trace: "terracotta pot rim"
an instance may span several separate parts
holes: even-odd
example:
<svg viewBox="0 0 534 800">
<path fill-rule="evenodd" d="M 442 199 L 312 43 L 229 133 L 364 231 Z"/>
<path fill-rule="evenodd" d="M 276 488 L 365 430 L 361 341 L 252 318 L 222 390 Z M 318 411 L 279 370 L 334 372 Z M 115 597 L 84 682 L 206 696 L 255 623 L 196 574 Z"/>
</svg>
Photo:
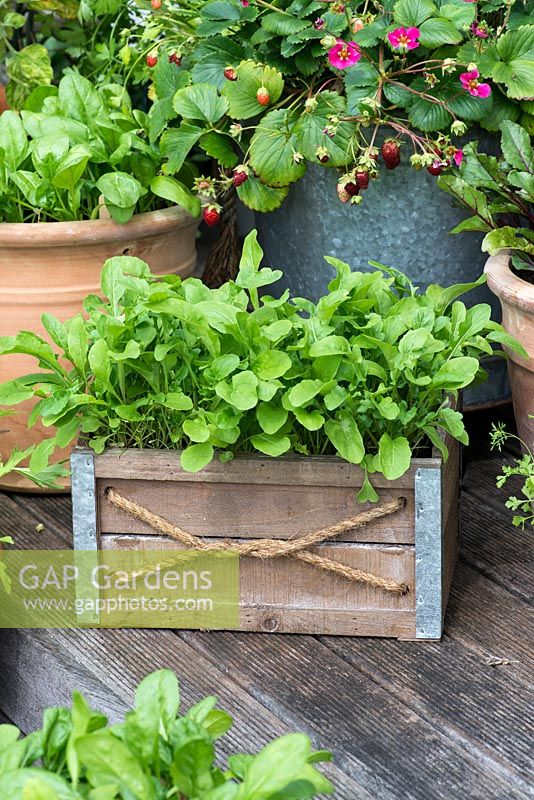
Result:
<svg viewBox="0 0 534 800">
<path fill-rule="evenodd" d="M 184 228 L 199 224 L 200 219 L 193 217 L 178 205 L 164 209 L 135 215 L 126 223 L 120 224 L 110 219 L 82 220 L 67 222 L 0 223 L 0 246 L 19 247 L 68 246 L 85 242 L 90 243 L 148 238 L 159 235 L 176 228 Z"/>
<path fill-rule="evenodd" d="M 534 285 L 522 279 L 513 273 L 510 267 L 510 251 L 504 250 L 490 257 L 486 263 L 484 271 L 487 276 L 488 286 L 497 297 L 508 304 L 520 308 L 527 313 L 534 314 Z"/>
</svg>

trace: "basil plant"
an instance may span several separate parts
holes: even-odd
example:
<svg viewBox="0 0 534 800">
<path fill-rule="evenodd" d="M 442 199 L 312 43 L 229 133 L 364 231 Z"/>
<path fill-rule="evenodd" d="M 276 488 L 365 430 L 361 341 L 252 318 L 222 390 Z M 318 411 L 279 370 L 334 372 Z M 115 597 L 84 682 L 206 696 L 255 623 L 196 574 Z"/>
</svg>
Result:
<svg viewBox="0 0 534 800">
<path fill-rule="evenodd" d="M 9 110 L 0 115 L 0 222 L 70 221 L 97 218 L 103 204 L 115 222 L 126 223 L 133 214 L 154 210 L 169 204 L 179 204 L 194 217 L 200 214 L 200 201 L 189 189 L 195 177 L 195 168 L 187 163 L 174 178 L 161 175 L 162 157 L 157 146 L 149 142 L 147 114 L 133 107 L 125 89 L 115 84 L 96 87 L 87 79 L 74 72 L 69 72 L 59 81 L 59 86 L 46 85 L 34 88 L 21 112 Z"/>
<path fill-rule="evenodd" d="M 0 795 L 3 800 L 192 800 L 306 800 L 332 793 L 332 784 L 315 766 L 318 762 L 330 760 L 330 752 L 313 750 L 310 739 L 304 734 L 295 733 L 282 736 L 269 743 L 258 754 L 236 753 L 229 756 L 225 770 L 216 758 L 216 742 L 232 727 L 233 719 L 228 713 L 216 707 L 218 698 L 209 695 L 181 714 L 179 684 L 173 672 L 164 668 L 147 676 L 136 689 L 134 707 L 120 724 L 110 725 L 105 715 L 91 709 L 82 694 L 74 691 L 71 709 L 57 707 L 45 709 L 42 729 L 21 738 L 19 729 L 12 725 L 0 725 Z"/>
</svg>

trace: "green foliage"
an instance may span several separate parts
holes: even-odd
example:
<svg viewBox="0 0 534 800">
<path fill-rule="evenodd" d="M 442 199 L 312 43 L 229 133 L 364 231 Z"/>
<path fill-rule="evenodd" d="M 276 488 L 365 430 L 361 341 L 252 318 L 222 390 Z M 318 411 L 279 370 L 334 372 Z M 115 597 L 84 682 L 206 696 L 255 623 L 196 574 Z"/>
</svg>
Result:
<svg viewBox="0 0 534 800">
<path fill-rule="evenodd" d="M 145 113 L 132 109 L 129 96 L 120 86 L 95 87 L 90 81 L 76 73 L 69 73 L 60 82 L 58 87 L 38 87 L 30 94 L 22 112 L 6 111 L 0 117 L 0 221 L 13 222 L 89 219 L 98 215 L 101 197 L 114 221 L 125 223 L 134 213 L 156 209 L 162 204 L 160 198 L 181 205 L 196 217 L 200 210 L 198 200 L 185 185 L 174 180 L 171 193 L 164 178 L 156 177 L 161 168 L 164 157 L 157 146 L 148 142 L 148 123 Z"/>
<path fill-rule="evenodd" d="M 138 18 L 142 11 L 137 4 L 133 5 L 126 0 L 32 0 L 16 3 L 12 0 L 1 0 L 0 5 L 0 58 L 3 62 L 7 50 L 6 69 L 9 81 L 7 91 L 11 107 L 21 109 L 32 88 L 50 83 L 53 75 L 57 81 L 68 69 L 75 68 L 82 74 L 98 83 L 124 82 L 126 76 L 136 83 L 148 81 L 142 46 L 138 55 L 130 28 L 132 13 Z"/>
<path fill-rule="evenodd" d="M 261 2 L 245 6 L 238 0 L 214 0 L 199 7 L 191 0 L 165 14 L 158 29 L 160 62 L 167 63 L 166 53 L 179 49 L 190 84 L 176 93 L 173 116 L 156 85 L 157 101 L 150 113 L 154 139 L 168 127 L 162 138 L 169 153 L 167 172 L 173 174 L 187 155 L 198 159 L 199 148 L 218 162 L 221 172 L 213 182 L 214 194 L 225 192 L 231 184 L 229 170 L 242 163 L 250 167 L 249 180 L 238 187 L 241 200 L 255 211 L 269 211 L 280 206 L 292 183 L 304 175 L 308 162 L 344 170 L 343 180 L 353 180 L 353 170 L 364 168 L 374 179 L 379 175 L 369 149 L 379 127 L 390 128 L 389 134 L 412 141 L 416 157 L 415 166 L 428 166 L 443 152 L 443 167 L 451 165 L 458 123 L 477 124 L 494 131 L 503 121 L 518 121 L 527 130 L 534 130 L 534 114 L 526 105 L 534 93 L 534 25 L 529 15 L 513 12 L 502 0 L 483 0 L 475 4 L 459 0 L 400 0 L 385 3 L 352 1 L 326 5 L 318 0 L 278 0 L 275 5 Z M 492 80 L 492 95 L 484 98 L 469 94 L 459 80 L 471 63 L 478 66 L 481 76 Z M 330 60 L 330 52 L 337 41 L 355 43 L 360 49 L 360 60 L 342 69 Z M 416 47 L 404 53 L 390 44 L 387 34 L 400 27 L 418 27 L 420 36 Z M 183 102 L 191 94 L 203 95 L 211 110 L 199 112 L 200 104 Z M 203 132 L 194 137 L 185 128 L 192 123 Z M 258 102 L 258 89 L 268 91 L 267 103 Z M 343 201 L 357 203 L 365 197 L 362 191 L 359 197 Z M 244 123 L 236 133 L 234 122 Z"/>
<path fill-rule="evenodd" d="M 510 480 L 517 476 L 522 482 L 520 496 L 510 496 L 504 505 L 515 512 L 512 521 L 514 526 L 521 527 L 524 531 L 526 525 L 534 526 L 534 455 L 525 443 L 516 436 L 506 431 L 506 427 L 502 424 L 492 425 L 491 440 L 492 449 L 501 450 L 504 443 L 510 440 L 518 440 L 525 453 L 520 457 L 514 459 L 513 465 L 503 465 L 502 474 L 497 477 L 496 484 L 500 489 Z"/>
<path fill-rule="evenodd" d="M 467 308 L 457 297 L 482 282 L 443 289 L 433 285 L 420 294 L 402 274 L 379 265 L 372 273 L 351 272 L 347 264 L 328 258 L 336 274 L 326 295 L 317 302 L 258 294 L 281 278 L 282 272 L 260 267 L 262 252 L 253 233 L 246 240 L 237 280 L 212 291 L 195 278 L 154 278 L 145 263 L 129 256 L 109 259 L 102 269 L 102 302 L 91 296 L 85 303 L 87 317 L 77 316 L 63 324 L 47 314 L 42 320 L 60 355 L 43 338 L 27 332 L 0 340 L 0 354 L 23 353 L 33 356 L 43 374 L 32 375 L 0 392 L 13 406 L 33 393 L 38 401 L 32 416 L 57 431 L 55 440 L 61 447 L 80 437 L 99 453 L 107 446 L 180 449 L 183 469 L 199 471 L 218 453 L 225 461 L 236 453 L 257 452 L 275 457 L 290 451 L 305 455 L 335 454 L 371 473 L 380 472 L 392 480 L 408 470 L 412 454 L 424 452 L 430 441 L 445 452 L 438 432 L 441 428 L 465 443 L 466 436 L 461 416 L 448 405 L 461 389 L 484 376 L 478 362 L 495 341 L 519 348 L 490 317 L 489 305 Z"/>
<path fill-rule="evenodd" d="M 330 753 L 313 751 L 310 739 L 303 734 L 289 734 L 272 741 L 256 754 L 234 754 L 229 757 L 226 771 L 219 766 L 215 748 L 217 742 L 231 727 L 234 722 L 228 713 L 216 708 L 217 698 L 209 695 L 180 715 L 180 693 L 176 676 L 169 670 L 163 669 L 146 676 L 137 688 L 134 708 L 127 713 L 122 723 L 111 726 L 104 715 L 92 710 L 80 692 L 73 692 L 71 709 L 51 707 L 44 712 L 43 728 L 22 739 L 16 726 L 0 725 L 0 794 L 4 800 L 160 800 L 173 797 L 196 800 L 310 800 L 318 795 L 331 794 L 334 788 L 315 766 L 317 762 L 330 760 Z"/>
<path fill-rule="evenodd" d="M 534 25 L 530 24 L 509 31 L 499 38 L 483 55 L 481 62 L 481 68 L 485 77 L 491 77 L 496 83 L 503 84 L 509 97 L 516 99 L 528 99 L 534 97 Z"/>
<path fill-rule="evenodd" d="M 501 159 L 478 153 L 477 143 L 471 143 L 464 148 L 464 160 L 456 175 L 441 176 L 437 182 L 440 187 L 451 194 L 460 204 L 474 215 L 457 225 L 450 233 L 459 233 L 468 229 L 486 232 L 481 248 L 492 256 L 504 249 L 512 251 L 512 265 L 520 270 L 534 270 L 534 153 L 528 133 L 520 125 L 506 120 L 501 125 L 501 148 L 503 155 Z"/>
</svg>

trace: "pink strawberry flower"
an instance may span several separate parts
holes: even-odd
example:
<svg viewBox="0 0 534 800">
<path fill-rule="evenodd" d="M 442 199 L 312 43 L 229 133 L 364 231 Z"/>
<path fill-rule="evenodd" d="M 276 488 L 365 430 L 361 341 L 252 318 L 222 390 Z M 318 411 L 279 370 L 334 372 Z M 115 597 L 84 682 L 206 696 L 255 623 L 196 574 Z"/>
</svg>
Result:
<svg viewBox="0 0 534 800">
<path fill-rule="evenodd" d="M 475 97 L 486 98 L 491 94 L 491 89 L 490 85 L 486 83 L 482 83 L 478 80 L 481 75 L 476 67 L 467 72 L 460 74 L 460 81 L 463 88 Z"/>
<path fill-rule="evenodd" d="M 241 3 L 243 7 L 249 7 L 250 5 L 250 4 L 249 0 L 241 0 Z"/>
<path fill-rule="evenodd" d="M 361 59 L 361 53 L 359 47 L 355 42 L 346 42 L 342 40 L 338 40 L 336 44 L 328 51 L 328 59 L 330 64 L 337 69 L 345 69 L 354 65 Z"/>
<path fill-rule="evenodd" d="M 489 34 L 487 29 L 483 23 L 479 25 L 477 22 L 473 22 L 470 27 L 471 33 L 473 33 L 476 37 L 484 39 L 488 38 Z"/>
<path fill-rule="evenodd" d="M 389 42 L 393 48 L 403 51 L 413 50 L 419 46 L 419 42 L 420 30 L 416 27 L 410 27 L 408 28 L 400 27 L 386 34 Z"/>
<path fill-rule="evenodd" d="M 457 148 L 454 153 L 453 156 L 453 160 L 455 164 L 458 168 L 461 166 L 464 157 L 463 150 L 459 148 Z"/>
</svg>

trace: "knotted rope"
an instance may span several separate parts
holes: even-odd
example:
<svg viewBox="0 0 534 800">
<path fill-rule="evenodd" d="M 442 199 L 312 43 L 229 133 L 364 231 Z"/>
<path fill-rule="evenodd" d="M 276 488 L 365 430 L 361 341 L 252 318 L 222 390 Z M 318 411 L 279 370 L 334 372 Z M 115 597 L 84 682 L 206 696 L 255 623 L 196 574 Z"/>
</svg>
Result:
<svg viewBox="0 0 534 800">
<path fill-rule="evenodd" d="M 257 539 L 240 542 L 221 541 L 208 542 L 190 533 L 162 518 L 140 505 L 122 496 L 111 487 L 106 490 L 106 497 L 112 505 L 133 517 L 147 524 L 153 529 L 192 549 L 202 551 L 230 551 L 242 556 L 266 559 L 270 558 L 291 557 L 307 563 L 315 567 L 332 572 L 351 581 L 363 583 L 391 593 L 404 594 L 409 590 L 407 585 L 360 570 L 311 552 L 308 548 L 333 538 L 346 531 L 361 527 L 369 523 L 392 514 L 404 507 L 406 501 L 401 496 L 376 507 L 366 510 L 351 518 L 296 538 L 286 540 L 268 539 Z"/>
</svg>

